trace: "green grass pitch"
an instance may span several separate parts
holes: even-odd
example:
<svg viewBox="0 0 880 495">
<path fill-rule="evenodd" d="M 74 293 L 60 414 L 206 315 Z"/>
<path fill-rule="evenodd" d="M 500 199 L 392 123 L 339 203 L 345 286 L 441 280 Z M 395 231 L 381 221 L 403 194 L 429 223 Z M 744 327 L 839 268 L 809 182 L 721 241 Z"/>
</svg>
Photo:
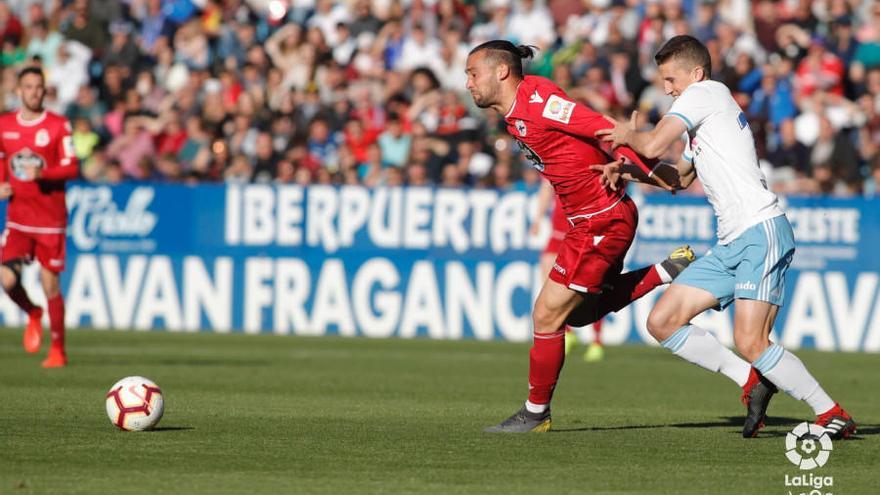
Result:
<svg viewBox="0 0 880 495">
<path fill-rule="evenodd" d="M 38 367 L 42 356 L 27 355 L 21 348 L 21 330 L 0 330 L 0 494 L 21 494 L 426 493 L 449 494 L 623 493 L 800 494 L 811 488 L 785 487 L 785 475 L 801 474 L 785 457 L 784 434 L 813 415 L 806 406 L 780 393 L 770 406 L 771 422 L 758 439 L 744 440 L 739 435 L 743 407 L 738 403 L 739 389 L 724 378 L 682 362 L 660 349 L 627 346 L 608 349 L 603 363 L 586 364 L 576 354 L 567 362 L 554 402 L 554 431 L 548 434 L 490 435 L 480 430 L 514 412 L 525 399 L 528 345 L 493 342 L 453 342 L 196 334 L 73 331 L 68 335 L 71 367 L 48 371 Z M 798 353 L 824 385 L 861 423 L 861 434 L 854 440 L 836 442 L 828 464 L 810 473 L 833 477 L 833 486 L 822 491 L 837 494 L 878 494 L 880 451 L 880 359 L 877 355 Z M 163 388 L 167 409 L 157 431 L 139 433 L 121 432 L 111 425 L 104 411 L 104 393 L 120 377 L 139 374 L 151 378 Z"/>
</svg>

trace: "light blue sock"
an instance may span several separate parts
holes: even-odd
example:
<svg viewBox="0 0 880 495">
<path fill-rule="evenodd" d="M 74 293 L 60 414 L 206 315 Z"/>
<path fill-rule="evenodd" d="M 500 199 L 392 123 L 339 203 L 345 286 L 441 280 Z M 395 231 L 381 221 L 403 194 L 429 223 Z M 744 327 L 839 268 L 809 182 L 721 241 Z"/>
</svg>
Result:
<svg viewBox="0 0 880 495">
<path fill-rule="evenodd" d="M 818 415 L 828 411 L 836 404 L 822 388 L 818 382 L 809 372 L 798 357 L 773 342 L 755 361 L 753 365 L 756 369 L 775 385 L 796 399 L 805 401 L 814 411 Z"/>
<path fill-rule="evenodd" d="M 676 355 L 694 364 L 714 372 L 720 372 L 735 382 L 741 387 L 747 382 L 751 366 L 749 364 L 719 342 L 712 333 L 695 325 L 690 324 L 682 327 L 662 342 L 661 345 L 671 351 Z"/>
</svg>

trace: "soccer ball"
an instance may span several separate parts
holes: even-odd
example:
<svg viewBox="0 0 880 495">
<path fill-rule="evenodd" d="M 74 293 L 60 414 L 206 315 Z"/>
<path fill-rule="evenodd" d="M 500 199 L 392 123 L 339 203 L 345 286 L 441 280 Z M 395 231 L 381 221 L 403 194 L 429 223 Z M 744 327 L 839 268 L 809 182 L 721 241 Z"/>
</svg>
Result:
<svg viewBox="0 0 880 495">
<path fill-rule="evenodd" d="M 106 396 L 106 412 L 111 422 L 122 430 L 133 431 L 140 431 L 152 428 L 158 423 L 164 413 L 164 401 L 161 389 L 153 382 L 146 378 L 138 376 L 130 376 L 120 380 L 112 386 Z"/>
</svg>

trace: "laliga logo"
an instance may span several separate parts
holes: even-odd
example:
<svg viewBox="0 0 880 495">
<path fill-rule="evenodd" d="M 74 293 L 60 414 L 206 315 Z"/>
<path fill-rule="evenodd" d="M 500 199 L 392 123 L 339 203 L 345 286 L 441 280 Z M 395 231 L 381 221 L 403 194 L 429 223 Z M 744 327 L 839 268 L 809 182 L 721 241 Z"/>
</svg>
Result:
<svg viewBox="0 0 880 495">
<path fill-rule="evenodd" d="M 120 212 L 112 196 L 112 190 L 108 187 L 87 188 L 83 187 L 73 187 L 67 193 L 68 207 L 70 211 L 69 233 L 79 250 L 90 250 L 95 248 L 102 237 L 144 237 L 151 233 L 157 222 L 157 216 L 148 209 L 156 193 L 151 187 L 138 187 L 133 190 L 129 197 L 124 209 Z"/>
<path fill-rule="evenodd" d="M 791 462 L 802 470 L 810 470 L 825 465 L 833 449 L 832 442 L 824 428 L 818 425 L 802 422 L 786 435 L 786 456 Z"/>
</svg>

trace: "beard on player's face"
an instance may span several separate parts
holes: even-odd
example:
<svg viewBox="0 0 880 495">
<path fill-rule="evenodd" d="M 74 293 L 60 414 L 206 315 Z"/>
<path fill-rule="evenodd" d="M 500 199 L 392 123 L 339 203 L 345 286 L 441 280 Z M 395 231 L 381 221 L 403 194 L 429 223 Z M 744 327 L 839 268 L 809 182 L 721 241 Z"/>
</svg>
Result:
<svg viewBox="0 0 880 495">
<path fill-rule="evenodd" d="M 34 96 L 29 98 L 23 99 L 23 104 L 29 111 L 34 112 L 38 112 L 42 110 L 43 106 L 43 98 L 40 96 Z"/>
<path fill-rule="evenodd" d="M 497 85 L 489 83 L 477 88 L 472 93 L 475 105 L 480 108 L 488 108 L 492 106 L 496 103 Z"/>
<path fill-rule="evenodd" d="M 44 90 L 33 88 L 29 88 L 26 90 L 21 90 L 20 95 L 23 107 L 32 112 L 37 112 L 42 111 L 45 94 Z"/>
<path fill-rule="evenodd" d="M 484 99 L 481 95 L 473 94 L 473 96 L 474 102 L 476 106 L 483 109 L 488 108 L 492 106 L 491 103 L 488 103 L 485 98 Z"/>
</svg>

